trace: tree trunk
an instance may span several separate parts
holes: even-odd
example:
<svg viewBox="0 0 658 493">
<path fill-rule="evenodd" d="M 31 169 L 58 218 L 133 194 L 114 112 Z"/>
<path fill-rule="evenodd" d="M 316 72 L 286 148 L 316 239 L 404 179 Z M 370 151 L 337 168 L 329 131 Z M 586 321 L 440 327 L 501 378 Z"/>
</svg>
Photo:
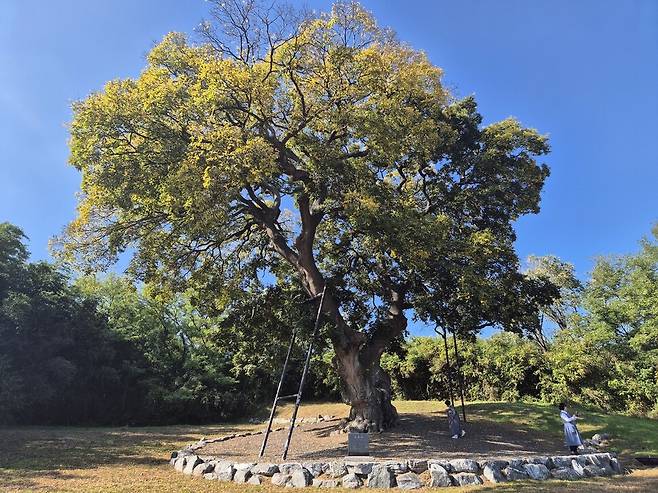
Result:
<svg viewBox="0 0 658 493">
<path fill-rule="evenodd" d="M 397 409 L 391 404 L 391 381 L 389 377 L 379 364 L 379 357 L 376 361 L 364 362 L 363 357 L 358 347 L 352 347 L 345 350 L 336 350 L 335 362 L 338 373 L 341 378 L 341 395 L 344 402 L 351 405 L 348 427 L 352 426 L 363 431 L 380 432 L 395 425 L 398 418 Z"/>
<path fill-rule="evenodd" d="M 379 364 L 381 355 L 390 341 L 403 332 L 406 327 L 406 318 L 403 311 L 404 304 L 403 295 L 395 289 L 391 282 L 386 281 L 386 299 L 390 302 L 387 318 L 369 337 L 366 333 L 355 330 L 348 325 L 339 310 L 339 300 L 335 299 L 330 289 L 325 293 L 323 309 L 325 315 L 335 323 L 334 328 L 329 335 L 333 343 L 336 355 L 334 362 L 341 380 L 341 394 L 344 401 L 351 405 L 350 421 L 363 423 L 369 431 L 382 431 L 394 425 L 398 417 L 397 412 L 391 401 L 391 380 Z M 278 253 L 296 269 L 302 284 L 311 297 L 318 297 L 326 285 L 326 281 L 317 266 L 314 258 L 313 243 L 316 229 L 324 214 L 321 209 L 313 213 L 308 195 L 302 193 L 297 199 L 302 226 L 301 230 L 295 241 L 296 252 L 288 245 L 287 241 L 271 220 L 261 214 L 258 208 L 253 208 L 255 215 L 261 218 L 262 225 L 270 239 L 274 249 Z"/>
</svg>

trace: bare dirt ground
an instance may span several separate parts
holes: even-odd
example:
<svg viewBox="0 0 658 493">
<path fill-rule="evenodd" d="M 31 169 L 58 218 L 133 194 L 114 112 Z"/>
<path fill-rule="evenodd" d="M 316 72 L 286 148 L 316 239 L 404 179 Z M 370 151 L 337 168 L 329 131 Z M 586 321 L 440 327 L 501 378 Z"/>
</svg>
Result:
<svg viewBox="0 0 658 493">
<path fill-rule="evenodd" d="M 447 429 L 446 419 L 443 412 L 436 411 L 420 413 L 402 412 L 398 426 L 382 434 L 370 434 L 370 454 L 373 459 L 416 458 L 426 458 L 501 457 L 533 455 L 552 455 L 566 453 L 559 434 L 547 434 L 517 426 L 513 423 L 496 423 L 474 416 L 464 425 L 467 433 L 464 438 L 456 440 L 450 438 Z M 313 424 L 304 423 L 295 428 L 288 456 L 289 460 L 317 460 L 343 458 L 347 453 L 347 434 L 330 434 L 338 428 L 338 420 Z M 210 444 L 201 449 L 198 453 L 236 460 L 256 460 L 264 435 L 253 435 Z M 280 460 L 288 429 L 272 432 L 269 438 L 265 456 L 267 460 Z"/>
</svg>

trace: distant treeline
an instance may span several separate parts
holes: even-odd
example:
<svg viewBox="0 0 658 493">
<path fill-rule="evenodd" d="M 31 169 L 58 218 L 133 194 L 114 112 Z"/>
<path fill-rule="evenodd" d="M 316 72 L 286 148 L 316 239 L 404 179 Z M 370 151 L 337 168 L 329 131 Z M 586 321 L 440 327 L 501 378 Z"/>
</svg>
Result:
<svg viewBox="0 0 658 493">
<path fill-rule="evenodd" d="M 74 279 L 47 262 L 29 263 L 23 232 L 11 224 L 0 224 L 0 423 L 35 424 L 153 424 L 218 421 L 244 417 L 257 410 L 255 405 L 272 398 L 293 325 L 307 325 L 304 313 L 282 311 L 287 302 L 276 298 L 281 293 L 273 292 L 262 298 L 247 298 L 234 302 L 231 313 L 213 318 L 203 317 L 191 305 L 187 296 L 168 297 L 156 296 L 147 289 L 138 289 L 126 278 L 111 275 L 100 279 L 85 277 Z M 331 372 L 319 357 L 308 387 L 308 397 L 337 398 L 317 376 Z M 286 392 L 291 394 L 300 373 L 302 347 L 296 347 Z M 256 330 L 240 330 L 248 325 Z"/>
<path fill-rule="evenodd" d="M 543 327 L 549 327 L 548 335 L 542 328 L 529 330 L 523 336 L 512 333 L 499 333 L 487 339 L 461 338 L 458 344 L 467 399 L 500 400 L 536 399 L 552 403 L 567 400 L 606 410 L 658 418 L 658 241 L 658 225 L 653 229 L 653 239 L 642 239 L 638 253 L 632 255 L 598 258 L 587 282 L 582 284 L 574 274 L 573 266 L 552 256 L 529 258 L 528 276 L 546 277 L 560 289 L 560 298 L 542 309 Z M 406 342 L 396 352 L 384 355 L 382 365 L 392 376 L 395 390 L 400 397 L 415 399 L 447 397 L 450 380 L 456 393 L 458 377 L 455 373 L 455 360 L 452 349 L 449 353 L 451 368 L 446 365 L 444 341 L 439 338 L 418 337 Z"/>
<path fill-rule="evenodd" d="M 202 313 L 194 305 L 195 294 L 167 295 L 118 276 L 74 278 L 47 262 L 29 263 L 24 234 L 12 224 L 0 224 L 0 423 L 35 424 L 155 424 L 217 421 L 243 418 L 264 409 L 273 395 L 292 330 L 299 331 L 286 393 L 293 393 L 300 374 L 304 348 L 312 322 L 312 308 L 299 302 L 301 293 L 278 286 L 246 292 L 242 299 L 218 301 L 217 306 Z M 572 268 L 552 257 L 532 259 L 533 274 L 546 276 L 562 288 L 562 298 L 544 314 L 557 328 L 555 335 L 501 333 L 487 339 L 459 338 L 466 392 L 469 399 L 515 400 L 525 398 L 555 401 L 567 399 L 609 410 L 658 417 L 658 246 L 646 240 L 637 255 L 599 260 L 589 281 L 583 286 L 574 278 Z M 397 341 L 383 357 L 382 366 L 390 372 L 396 396 L 412 399 L 444 399 L 450 393 L 442 339 L 419 337 Z M 323 342 L 315 356 L 306 395 L 310 399 L 339 399 L 339 384 L 332 367 L 332 353 Z"/>
</svg>

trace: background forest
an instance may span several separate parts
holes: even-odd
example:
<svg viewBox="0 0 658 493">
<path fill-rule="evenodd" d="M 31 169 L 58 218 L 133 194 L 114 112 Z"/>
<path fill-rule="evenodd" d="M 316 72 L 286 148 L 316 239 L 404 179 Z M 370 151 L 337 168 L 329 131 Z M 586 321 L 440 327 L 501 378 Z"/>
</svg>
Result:
<svg viewBox="0 0 658 493">
<path fill-rule="evenodd" d="M 184 296 L 169 297 L 117 275 L 77 278 L 48 262 L 29 263 L 26 239 L 19 227 L 4 222 L 0 227 L 0 423 L 37 424 L 153 424 L 220 421 L 247 415 L 271 399 L 292 330 L 298 330 L 302 341 L 307 341 L 313 313 L 300 291 L 285 285 L 253 285 L 250 291 L 201 313 L 195 301 L 199 294 L 187 291 Z M 638 253 L 598 259 L 589 279 L 581 284 L 570 265 L 554 257 L 528 258 L 528 276 L 547 279 L 560 288 L 560 298 L 543 311 L 543 330 L 531 330 L 521 333 L 499 332 L 488 338 L 459 338 L 467 398 L 471 400 L 540 400 L 553 403 L 565 399 L 608 411 L 658 418 L 658 226 L 650 239 L 642 239 Z M 443 341 L 440 337 L 408 337 L 396 340 L 382 358 L 382 366 L 391 374 L 395 396 L 407 399 L 445 399 L 449 393 Z M 338 399 L 338 380 L 332 368 L 332 353 L 326 341 L 314 356 L 308 399 Z M 302 349 L 298 344 L 289 383 L 294 386 L 301 369 Z"/>
</svg>

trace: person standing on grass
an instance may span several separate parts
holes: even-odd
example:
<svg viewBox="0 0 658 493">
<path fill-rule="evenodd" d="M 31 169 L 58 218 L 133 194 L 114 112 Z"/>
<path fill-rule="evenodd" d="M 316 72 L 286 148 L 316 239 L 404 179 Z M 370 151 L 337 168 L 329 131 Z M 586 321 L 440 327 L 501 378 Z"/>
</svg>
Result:
<svg viewBox="0 0 658 493">
<path fill-rule="evenodd" d="M 445 404 L 447 408 L 446 412 L 447 414 L 449 430 L 452 439 L 457 439 L 464 436 L 465 432 L 462 427 L 459 415 L 449 400 L 445 400 Z"/>
<path fill-rule="evenodd" d="M 559 403 L 560 417 L 564 424 L 565 443 L 570 449 L 571 453 L 577 455 L 578 453 L 578 447 L 582 445 L 581 437 L 575 423 L 576 420 L 580 419 L 576 414 L 572 415 L 567 411 L 565 403 Z"/>
</svg>

